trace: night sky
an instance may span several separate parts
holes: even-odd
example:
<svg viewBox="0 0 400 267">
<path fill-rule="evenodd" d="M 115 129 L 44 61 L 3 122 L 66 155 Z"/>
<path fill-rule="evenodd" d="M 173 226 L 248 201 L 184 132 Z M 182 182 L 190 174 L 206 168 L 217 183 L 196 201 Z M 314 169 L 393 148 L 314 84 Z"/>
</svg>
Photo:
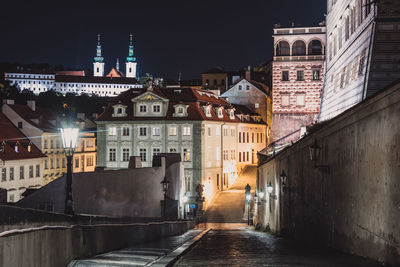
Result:
<svg viewBox="0 0 400 267">
<path fill-rule="evenodd" d="M 60 64 L 75 69 L 91 68 L 96 46 L 97 33 L 102 34 L 102 44 L 106 65 L 106 72 L 115 65 L 116 58 L 120 58 L 121 68 L 125 72 L 125 58 L 128 52 L 129 34 L 134 34 L 135 53 L 138 61 L 138 72 L 140 76 L 148 72 L 156 76 L 177 79 L 179 71 L 184 79 L 200 78 L 200 73 L 214 66 L 221 66 L 231 71 L 249 65 L 256 65 L 264 62 L 272 57 L 272 29 L 275 22 L 288 27 L 292 21 L 298 26 L 317 26 L 324 18 L 326 7 L 326 0 L 241 0 L 211 0 L 193 1 L 167 0 L 125 1 L 119 0 L 103 1 L 81 0 L 55 1 L 2 1 L 0 19 L 1 30 L 0 53 L 0 62 L 7 61 L 26 63 L 48 63 L 52 65 Z"/>
</svg>

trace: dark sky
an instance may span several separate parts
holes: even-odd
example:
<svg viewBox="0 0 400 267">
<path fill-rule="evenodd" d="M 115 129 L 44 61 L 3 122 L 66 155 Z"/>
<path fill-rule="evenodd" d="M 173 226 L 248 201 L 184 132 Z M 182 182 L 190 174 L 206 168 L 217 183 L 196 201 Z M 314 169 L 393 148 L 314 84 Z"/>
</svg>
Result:
<svg viewBox="0 0 400 267">
<path fill-rule="evenodd" d="M 143 75 L 148 72 L 156 76 L 176 79 L 181 71 L 183 78 L 200 78 L 200 73 L 214 66 L 220 66 L 230 70 L 261 63 L 272 57 L 272 27 L 276 22 L 286 26 L 293 22 L 300 26 L 315 26 L 324 19 L 326 0 L 204 0 L 200 1 L 188 0 L 147 0 L 143 1 L 129 0 L 104 0 L 26 1 L 2 0 L 0 19 L 0 61 L 17 61 L 23 63 L 48 63 L 53 65 L 62 64 L 75 69 L 92 68 L 93 57 L 95 53 L 97 33 L 102 33 L 103 56 L 106 62 L 106 72 L 114 65 L 118 56 L 123 70 L 128 50 L 129 34 L 133 33 L 139 74 Z"/>
</svg>

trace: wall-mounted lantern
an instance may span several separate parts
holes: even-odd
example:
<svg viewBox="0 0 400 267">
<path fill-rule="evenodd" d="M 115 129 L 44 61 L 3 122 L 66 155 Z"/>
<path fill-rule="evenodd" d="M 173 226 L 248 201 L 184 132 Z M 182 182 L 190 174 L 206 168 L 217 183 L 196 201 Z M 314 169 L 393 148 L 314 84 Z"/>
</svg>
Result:
<svg viewBox="0 0 400 267">
<path fill-rule="evenodd" d="M 283 169 L 280 175 L 280 178 L 282 186 L 286 186 L 287 184 L 287 177 Z"/>
<path fill-rule="evenodd" d="M 264 198 L 264 193 L 262 187 L 259 192 L 259 198 L 262 199 Z"/>
<path fill-rule="evenodd" d="M 317 139 L 314 139 L 314 143 L 309 146 L 310 158 L 314 163 L 314 167 L 319 169 L 329 171 L 329 166 L 327 165 L 317 165 L 317 161 L 318 161 L 320 156 L 321 148 L 317 142 Z"/>
<path fill-rule="evenodd" d="M 270 181 L 267 186 L 267 190 L 269 194 L 270 199 L 274 199 L 275 200 L 277 199 L 277 195 L 273 194 L 273 187 L 271 181 Z"/>
</svg>

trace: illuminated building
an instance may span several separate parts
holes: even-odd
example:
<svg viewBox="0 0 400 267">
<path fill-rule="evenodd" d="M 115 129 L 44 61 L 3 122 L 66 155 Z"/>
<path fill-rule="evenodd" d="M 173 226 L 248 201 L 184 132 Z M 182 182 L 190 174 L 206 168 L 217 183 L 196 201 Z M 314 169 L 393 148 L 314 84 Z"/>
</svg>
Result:
<svg viewBox="0 0 400 267">
<path fill-rule="evenodd" d="M 272 111 L 271 134 L 271 142 L 283 143 L 296 140 L 301 136 L 301 130 L 307 126 L 317 121 L 320 104 L 320 96 L 323 84 L 324 63 L 325 55 L 325 27 L 320 26 L 317 27 L 274 28 L 274 49 L 273 70 Z"/>
<path fill-rule="evenodd" d="M 198 184 L 204 185 L 206 200 L 210 200 L 218 190 L 223 190 L 231 185 L 236 179 L 241 167 L 245 164 L 257 164 L 256 152 L 265 147 L 266 124 L 262 121 L 260 116 L 245 108 L 233 105 L 224 99 L 208 91 L 191 88 L 149 88 L 139 90 L 131 89 L 114 98 L 102 114 L 96 120 L 98 131 L 98 166 L 113 169 L 127 168 L 130 156 L 140 156 L 143 166 L 151 167 L 153 156 L 162 153 L 179 153 L 184 161 L 185 177 L 184 187 L 189 202 L 195 202 L 196 190 Z M 242 152 L 246 158 L 244 162 L 239 162 L 239 154 L 242 158 Z M 249 137 L 238 144 L 243 136 Z"/>
<path fill-rule="evenodd" d="M 398 67 L 398 61 L 400 57 L 400 30 L 398 22 L 400 15 L 400 1 L 346 0 L 341 1 L 333 0 L 328 0 L 327 25 L 327 53 L 325 85 L 323 90 L 321 108 L 319 120 L 323 121 L 332 118 L 377 92 L 400 78 L 400 73 Z"/>
<path fill-rule="evenodd" d="M 59 126 L 62 119 L 53 113 L 36 106 L 35 100 L 28 101 L 27 105 L 15 105 L 13 100 L 6 100 L 2 107 L 2 112 L 18 129 L 28 137 L 31 141 L 45 156 L 42 173 L 42 179 L 41 184 L 44 185 L 63 175 L 67 172 L 66 159 L 62 145 L 62 141 L 59 132 Z M 96 166 L 96 138 L 94 133 L 81 131 L 78 141 L 78 146 L 74 155 L 73 162 L 73 172 L 93 172 Z"/>
<path fill-rule="evenodd" d="M 93 76 L 87 76 L 84 71 L 62 71 L 40 70 L 18 70 L 10 71 L 5 73 L 5 80 L 9 80 L 12 85 L 16 85 L 22 90 L 27 89 L 37 94 L 51 90 L 57 91 L 63 94 L 70 93 L 95 95 L 104 96 L 115 96 L 131 88 L 143 88 L 136 79 L 137 75 L 137 64 L 132 41 L 132 35 L 130 35 L 130 40 L 128 54 L 126 61 L 126 75 L 119 70 L 119 62 L 117 61 L 116 67 L 111 69 L 111 71 L 105 76 L 105 63 L 102 54 L 102 49 L 100 41 L 100 35 L 98 35 L 98 41 L 93 66 Z"/>
<path fill-rule="evenodd" d="M 18 128 L 14 126 L 10 120 L 0 113 L 0 122 L 1 126 L 0 137 L 0 188 L 7 190 L 7 202 L 17 202 L 22 196 L 26 189 L 36 189 L 42 187 L 43 167 L 43 162 L 46 156 L 32 143 L 26 137 Z"/>
</svg>

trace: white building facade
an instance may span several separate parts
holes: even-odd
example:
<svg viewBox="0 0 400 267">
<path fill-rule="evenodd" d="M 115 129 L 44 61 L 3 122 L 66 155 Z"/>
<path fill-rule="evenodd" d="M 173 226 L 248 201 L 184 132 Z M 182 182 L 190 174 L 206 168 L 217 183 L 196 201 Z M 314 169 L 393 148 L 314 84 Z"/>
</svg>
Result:
<svg viewBox="0 0 400 267">
<path fill-rule="evenodd" d="M 325 84 L 323 90 L 319 121 L 327 120 L 339 114 L 387 86 L 392 82 L 400 78 L 400 73 L 396 63 L 400 55 L 399 43 L 400 31 L 398 20 L 400 16 L 400 1 L 384 1 L 360 0 L 347 0 L 341 1 L 329 0 L 327 18 L 327 51 Z"/>
</svg>

